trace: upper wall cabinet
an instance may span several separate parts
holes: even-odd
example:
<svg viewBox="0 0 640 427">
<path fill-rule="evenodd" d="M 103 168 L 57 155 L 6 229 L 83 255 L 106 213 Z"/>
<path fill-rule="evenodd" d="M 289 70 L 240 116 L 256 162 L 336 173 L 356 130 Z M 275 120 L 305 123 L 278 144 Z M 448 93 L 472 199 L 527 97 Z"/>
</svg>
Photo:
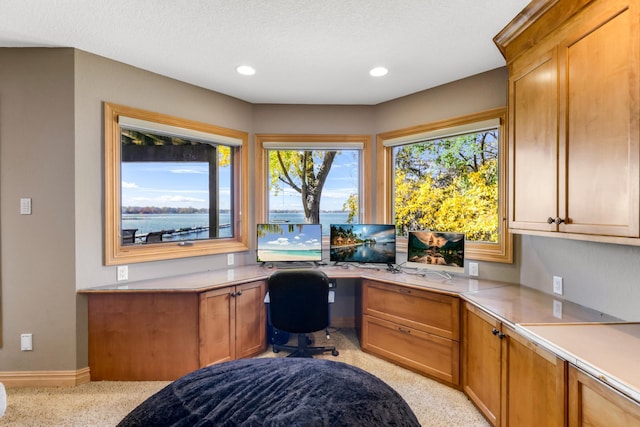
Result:
<svg viewBox="0 0 640 427">
<path fill-rule="evenodd" d="M 494 39 L 506 58 L 510 73 L 509 84 L 509 226 L 513 231 L 523 233 L 560 232 L 574 238 L 629 243 L 637 243 L 631 237 L 639 237 L 640 207 L 639 203 L 640 49 L 639 0 L 546 0 L 533 2 Z"/>
</svg>

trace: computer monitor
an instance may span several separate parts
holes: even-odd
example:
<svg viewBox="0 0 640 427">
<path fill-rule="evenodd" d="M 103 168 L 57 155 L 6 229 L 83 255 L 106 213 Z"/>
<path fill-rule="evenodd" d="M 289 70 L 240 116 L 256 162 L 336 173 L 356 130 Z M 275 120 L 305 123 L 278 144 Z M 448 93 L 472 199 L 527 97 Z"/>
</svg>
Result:
<svg viewBox="0 0 640 427">
<path fill-rule="evenodd" d="M 290 224 L 257 224 L 257 262 L 322 262 L 322 233 L 320 224 Z"/>
<path fill-rule="evenodd" d="M 408 233 L 407 250 L 407 261 L 406 266 L 410 268 L 424 269 L 447 272 L 460 273 L 464 273 L 464 257 L 465 237 L 465 233 L 426 231 L 412 231 Z"/>
<path fill-rule="evenodd" d="M 337 263 L 343 262 L 366 263 L 380 263 L 391 265 L 396 262 L 396 232 L 395 225 L 391 224 L 330 224 L 330 261 Z"/>
</svg>

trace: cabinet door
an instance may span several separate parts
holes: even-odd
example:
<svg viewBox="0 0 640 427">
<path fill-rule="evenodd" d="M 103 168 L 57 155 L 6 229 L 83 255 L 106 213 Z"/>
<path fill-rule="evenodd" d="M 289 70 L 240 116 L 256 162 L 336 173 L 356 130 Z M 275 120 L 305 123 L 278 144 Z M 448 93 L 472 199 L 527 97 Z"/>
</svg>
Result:
<svg viewBox="0 0 640 427">
<path fill-rule="evenodd" d="M 604 235 L 637 237 L 639 232 L 639 112 L 639 56 L 640 36 L 638 32 L 638 2 L 608 0 L 595 4 L 585 12 L 586 16 L 573 22 L 568 35 L 559 46 L 559 69 L 562 77 L 560 108 L 565 119 L 560 126 L 560 143 L 567 170 L 560 177 L 559 190 L 560 215 L 567 221 L 560 226 L 560 231 Z"/>
<path fill-rule="evenodd" d="M 235 334 L 231 332 L 235 330 L 236 319 L 235 310 L 235 298 L 231 295 L 235 293 L 235 287 L 227 287 L 202 293 L 200 297 L 200 366 L 202 367 L 221 362 L 229 361 L 235 359 Z"/>
<path fill-rule="evenodd" d="M 554 49 L 532 60 L 528 57 L 513 64 L 509 81 L 509 113 L 510 127 L 509 166 L 510 170 L 509 179 L 510 202 L 509 211 L 509 227 L 517 229 L 547 231 L 557 231 L 557 226 L 547 221 L 550 217 L 554 219 L 558 216 L 557 198 L 558 130 L 558 121 L 557 98 L 558 94 L 557 63 Z"/>
<path fill-rule="evenodd" d="M 266 285 L 264 281 L 259 281 L 236 286 L 235 307 L 236 314 L 235 331 L 235 348 L 236 358 L 242 358 L 256 355 L 266 350 L 266 309 L 264 301 L 266 290 Z"/>
<path fill-rule="evenodd" d="M 632 400 L 598 380 L 571 365 L 569 369 L 569 427 L 585 426 L 600 427 L 624 427 L 640 425 L 640 404 Z"/>
<path fill-rule="evenodd" d="M 506 425 L 524 427 L 562 426 L 566 425 L 566 362 L 555 355 L 516 333 L 510 329 L 506 329 L 506 336 L 503 342 L 507 348 L 503 369 L 503 378 L 507 378 L 502 407 L 507 411 L 501 416 Z"/>
<path fill-rule="evenodd" d="M 502 350 L 501 341 L 493 331 L 500 331 L 501 325 L 498 321 L 470 304 L 465 302 L 463 312 L 463 350 L 462 367 L 463 371 L 462 384 L 464 391 L 493 426 L 501 426 L 501 364 Z"/>
</svg>

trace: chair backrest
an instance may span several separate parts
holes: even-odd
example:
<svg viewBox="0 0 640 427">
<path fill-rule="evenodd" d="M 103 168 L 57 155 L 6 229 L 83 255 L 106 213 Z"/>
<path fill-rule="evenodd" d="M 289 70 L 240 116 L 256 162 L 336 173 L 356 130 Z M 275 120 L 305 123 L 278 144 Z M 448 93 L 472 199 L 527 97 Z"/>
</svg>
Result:
<svg viewBox="0 0 640 427">
<path fill-rule="evenodd" d="M 319 270 L 307 269 L 299 270 L 283 270 L 272 273 L 268 280 L 268 287 L 270 303 L 270 317 L 272 326 L 283 331 L 294 333 L 308 333 L 325 329 L 329 324 L 329 281 L 325 273 Z"/>
</svg>

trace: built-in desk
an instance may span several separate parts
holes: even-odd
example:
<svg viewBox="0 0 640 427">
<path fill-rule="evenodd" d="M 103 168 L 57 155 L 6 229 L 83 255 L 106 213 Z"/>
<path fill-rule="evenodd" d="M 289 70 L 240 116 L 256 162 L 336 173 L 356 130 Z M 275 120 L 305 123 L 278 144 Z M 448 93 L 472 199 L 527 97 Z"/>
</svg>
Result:
<svg viewBox="0 0 640 427">
<path fill-rule="evenodd" d="M 220 295 L 226 301 L 232 301 L 242 286 L 253 296 L 250 304 L 244 302 L 243 309 L 260 315 L 246 321 L 266 330 L 266 316 L 263 317 L 266 280 L 275 268 L 254 265 L 229 269 L 115 284 L 79 290 L 89 300 L 89 357 L 92 379 L 170 380 L 203 366 L 202 332 L 228 328 L 227 318 L 241 321 L 242 313 L 235 306 L 225 307 L 222 316 L 213 301 Z M 448 296 L 460 301 L 460 306 L 472 307 L 496 319 L 540 345 L 592 372 L 604 373 L 613 380 L 609 382 L 637 400 L 639 396 L 640 380 L 626 374 L 634 369 L 618 369 L 622 364 L 606 357 L 609 352 L 632 362 L 640 341 L 637 333 L 623 333 L 625 325 L 598 343 L 604 358 L 596 358 L 589 343 L 594 337 L 587 332 L 591 327 L 559 326 L 539 326 L 573 323 L 613 323 L 621 320 L 596 311 L 529 288 L 507 283 L 458 277 L 448 280 L 405 273 L 393 273 L 383 268 L 379 269 L 332 265 L 317 267 L 339 282 L 339 290 L 343 282 L 360 289 L 363 282 L 431 292 L 435 296 Z M 250 345 L 238 350 L 237 357 L 245 357 L 262 352 L 266 347 L 266 335 L 257 334 L 261 346 Z M 362 324 L 362 300 L 357 289 L 354 310 L 357 330 Z M 208 349 L 223 345 L 214 335 L 208 339 Z M 565 331 L 576 331 L 572 340 L 561 339 L 554 334 L 564 335 Z M 232 341 L 233 330 L 219 336 Z M 207 310 L 209 320 L 203 323 L 203 310 Z M 594 331 L 601 331 L 605 327 L 594 326 Z M 637 332 L 637 326 L 627 326 Z M 141 342 L 149 348 L 140 347 Z"/>
</svg>

